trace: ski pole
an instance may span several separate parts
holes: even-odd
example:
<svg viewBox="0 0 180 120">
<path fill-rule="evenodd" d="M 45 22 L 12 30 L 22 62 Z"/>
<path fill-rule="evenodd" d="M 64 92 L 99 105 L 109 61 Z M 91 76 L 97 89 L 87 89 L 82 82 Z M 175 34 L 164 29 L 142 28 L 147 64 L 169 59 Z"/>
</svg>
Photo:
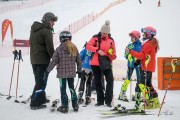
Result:
<svg viewBox="0 0 180 120">
<path fill-rule="evenodd" d="M 168 79 L 168 84 L 163 98 L 160 108 L 158 115 L 159 117 L 163 104 L 166 97 L 167 92 L 170 85 L 170 83 L 172 79 L 174 72 L 175 74 L 176 65 L 178 64 L 178 60 L 176 59 L 172 59 L 171 64 L 172 68 L 172 72 L 169 80 Z"/>
<path fill-rule="evenodd" d="M 19 102 L 17 99 L 18 88 L 19 74 L 20 60 L 22 60 L 23 61 L 21 53 L 21 50 L 19 50 L 18 56 L 19 54 L 18 61 L 18 66 L 17 79 L 16 92 L 16 100 L 14 102 L 20 103 Z"/>
<path fill-rule="evenodd" d="M 75 91 L 76 90 L 79 83 L 79 78 L 80 80 L 79 76 L 78 79 L 77 83 L 75 87 Z"/>
<path fill-rule="evenodd" d="M 130 101 L 132 97 L 132 80 L 131 82 L 132 72 L 133 72 L 132 69 L 132 63 L 133 59 L 131 54 L 128 55 L 128 60 L 130 63 L 129 75 L 130 79 L 129 78 L 130 82 Z"/>
<path fill-rule="evenodd" d="M 147 101 L 146 103 L 146 96 L 147 92 L 146 88 L 147 84 L 147 66 L 149 63 L 151 58 L 149 54 L 146 55 L 145 67 L 146 71 L 145 72 L 145 92 L 144 95 L 145 101 L 144 105 L 145 103 L 144 108 L 144 112 L 145 110 Z"/>
<path fill-rule="evenodd" d="M 7 98 L 9 100 L 11 97 L 10 93 L 11 91 L 12 81 L 14 72 L 15 60 L 17 59 L 18 51 L 16 49 L 14 52 L 13 50 L 14 58 L 13 66 L 12 70 L 11 79 L 10 83 L 9 94 Z"/>
<path fill-rule="evenodd" d="M 132 97 L 132 84 L 131 79 L 133 70 L 132 72 L 132 63 L 133 59 L 131 54 L 128 54 L 127 59 L 128 57 L 128 60 L 130 63 L 129 75 L 130 79 L 129 78 L 130 82 L 130 100 Z M 132 42 L 129 42 L 128 47 L 127 45 L 128 49 L 130 49 L 134 48 L 134 46 Z M 126 52 L 125 54 L 127 54 Z M 128 77 L 128 76 L 127 75 L 127 77 Z"/>
<path fill-rule="evenodd" d="M 139 0 L 139 3 L 142 4 L 141 0 Z"/>
</svg>

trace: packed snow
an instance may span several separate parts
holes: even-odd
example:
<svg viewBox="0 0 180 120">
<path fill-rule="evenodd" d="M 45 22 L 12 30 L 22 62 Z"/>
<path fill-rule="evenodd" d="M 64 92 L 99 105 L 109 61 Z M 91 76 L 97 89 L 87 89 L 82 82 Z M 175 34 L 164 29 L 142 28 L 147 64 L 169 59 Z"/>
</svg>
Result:
<svg viewBox="0 0 180 120">
<path fill-rule="evenodd" d="M 73 35 L 72 41 L 78 46 L 79 52 L 82 48 L 84 43 L 90 39 L 94 34 L 98 33 L 101 27 L 107 19 L 110 20 L 111 32 L 116 44 L 117 54 L 117 59 L 123 60 L 124 49 L 130 40 L 128 33 L 133 30 L 139 30 L 143 27 L 148 26 L 154 26 L 157 30 L 157 39 L 159 40 L 160 48 L 157 54 L 157 57 L 169 57 L 171 56 L 176 57 L 180 56 L 178 44 L 179 42 L 178 38 L 180 33 L 179 29 L 180 23 L 180 7 L 179 9 L 180 1 L 178 0 L 161 0 L 161 7 L 157 7 L 158 0 L 143 0 L 141 5 L 138 0 L 127 0 L 124 2 L 115 6 L 107 11 L 101 16 L 90 24 Z M 76 0 L 54 0 L 51 2 L 44 5 L 17 11 L 1 14 L 0 18 L 0 22 L 7 18 L 13 21 L 14 29 L 14 37 L 21 39 L 28 39 L 29 35 L 30 27 L 35 20 L 40 21 L 45 12 L 50 11 L 56 14 L 59 18 L 58 22 L 55 25 L 55 31 L 57 31 L 87 14 L 92 12 L 96 13 L 101 10 L 114 0 L 88 0 L 84 1 Z M 95 107 L 96 101 L 93 101 L 89 106 L 85 107 L 80 106 L 78 113 L 74 113 L 72 109 L 71 102 L 69 103 L 70 110 L 68 114 L 60 113 L 56 111 L 52 113 L 50 111 L 51 104 L 49 102 L 46 109 L 38 110 L 31 110 L 29 104 L 14 103 L 15 97 L 12 97 L 9 101 L 5 96 L 0 96 L 0 120 L 55 120 L 59 119 L 68 120 L 77 120 L 90 119 L 94 120 L 103 119 L 105 118 L 100 114 L 99 110 L 106 110 L 111 109 L 106 106 Z M 114 120 L 118 119 L 139 120 L 179 120 L 180 114 L 180 90 L 169 90 L 166 97 L 162 110 L 162 115 L 157 116 L 159 109 L 153 110 L 146 113 L 154 114 L 145 116 L 140 115 L 130 116 L 119 116 L 108 118 Z M 26 99 L 31 95 L 34 85 L 34 78 L 30 62 L 30 58 L 28 54 L 23 54 L 23 61 L 20 62 L 19 84 L 18 95 L 23 95 L 23 97 L 17 99 L 20 100 Z M 0 93 L 7 94 L 9 93 L 9 87 L 11 76 L 13 61 L 13 54 L 12 56 L 0 57 Z M 56 69 L 54 69 L 49 76 L 46 92 L 51 102 L 60 97 L 59 82 L 56 76 Z M 121 80 L 119 81 L 115 81 L 114 86 L 114 105 L 118 103 L 131 109 L 135 103 L 133 102 L 125 103 L 127 102 L 121 102 L 117 100 L 122 82 Z M 16 61 L 11 93 L 14 96 L 16 95 L 16 86 L 18 61 Z M 165 91 L 163 90 L 158 90 L 157 85 L 157 80 L 153 80 L 153 85 L 158 92 L 160 101 L 162 101 Z M 8 30 L 4 45 L 5 47 L 11 45 L 10 33 Z M 167 111 L 174 114 L 170 115 L 163 114 Z M 129 99 L 130 93 L 128 88 L 127 95 Z M 70 98 L 69 88 L 67 92 Z M 133 91 L 135 84 L 133 80 Z M 96 94 L 91 96 L 96 98 Z M 78 82 L 76 77 L 75 84 Z M 1 52 L 2 47 L 1 45 L 0 52 Z"/>
</svg>

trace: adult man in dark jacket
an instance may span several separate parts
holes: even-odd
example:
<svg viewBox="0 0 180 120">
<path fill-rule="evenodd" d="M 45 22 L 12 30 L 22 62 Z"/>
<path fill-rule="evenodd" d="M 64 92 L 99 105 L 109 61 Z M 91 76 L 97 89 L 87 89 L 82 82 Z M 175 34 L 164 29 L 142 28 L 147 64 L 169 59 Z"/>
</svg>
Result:
<svg viewBox="0 0 180 120">
<path fill-rule="evenodd" d="M 42 21 L 42 23 L 35 21 L 31 27 L 30 40 L 30 57 L 33 71 L 35 78 L 35 84 L 34 89 L 31 98 L 30 108 L 34 110 L 44 108 L 46 107 L 45 103 L 49 102 L 50 101 L 46 99 L 46 95 L 45 90 L 48 77 L 48 75 L 47 68 L 50 62 L 50 60 L 54 52 L 53 37 L 53 30 L 54 22 L 58 21 L 57 20 L 57 17 L 52 13 L 50 12 L 46 12 L 48 13 L 45 13 L 41 21 Z"/>
</svg>

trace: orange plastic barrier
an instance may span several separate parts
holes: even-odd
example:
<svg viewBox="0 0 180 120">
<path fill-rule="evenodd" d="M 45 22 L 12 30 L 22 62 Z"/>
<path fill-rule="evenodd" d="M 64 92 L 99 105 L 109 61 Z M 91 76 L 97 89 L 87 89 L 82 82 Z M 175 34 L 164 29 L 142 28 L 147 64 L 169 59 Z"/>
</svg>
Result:
<svg viewBox="0 0 180 120">
<path fill-rule="evenodd" d="M 179 63 L 177 64 L 175 72 L 174 71 L 172 79 L 170 83 L 170 87 L 167 89 L 172 90 L 180 90 L 180 57 L 158 57 L 158 89 L 163 90 L 167 88 L 168 82 L 171 76 L 172 72 L 172 68 L 171 63 L 172 59 L 177 59 Z"/>
</svg>

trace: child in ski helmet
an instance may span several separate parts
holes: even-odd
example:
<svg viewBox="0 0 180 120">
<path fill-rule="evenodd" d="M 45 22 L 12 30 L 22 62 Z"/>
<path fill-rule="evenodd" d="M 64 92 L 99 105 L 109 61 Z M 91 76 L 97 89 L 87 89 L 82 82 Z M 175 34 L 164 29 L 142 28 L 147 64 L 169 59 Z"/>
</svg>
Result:
<svg viewBox="0 0 180 120">
<path fill-rule="evenodd" d="M 86 89 L 85 96 L 86 97 L 85 101 L 86 99 L 85 104 L 87 105 L 91 103 L 91 84 L 92 78 L 93 76 L 91 67 L 89 61 L 90 63 L 91 56 L 91 52 L 86 49 L 86 44 L 87 44 L 86 42 L 83 49 L 80 53 L 80 57 L 82 62 L 82 68 L 81 79 L 79 89 L 78 100 L 78 104 L 82 104 L 84 100 L 83 100 L 82 96 L 83 97 L 85 86 L 85 82 L 86 84 Z"/>
<path fill-rule="evenodd" d="M 81 62 L 78 50 L 76 46 L 76 45 L 71 42 L 72 36 L 70 32 L 68 31 L 62 31 L 59 36 L 61 44 L 56 49 L 55 53 L 54 53 L 51 61 L 47 70 L 49 73 L 56 65 L 57 67 L 57 78 L 59 78 L 61 95 L 61 104 L 62 104 L 57 110 L 60 112 L 64 113 L 68 112 L 69 107 L 68 106 L 68 97 L 66 93 L 66 82 L 68 82 L 69 89 L 70 89 L 72 104 L 72 106 L 75 112 L 78 111 L 79 107 L 77 103 L 77 96 L 74 87 L 74 78 L 76 75 L 76 63 L 77 65 L 77 72 L 80 73 L 81 73 Z M 78 74 L 79 76 L 81 75 L 79 74 Z"/>
<path fill-rule="evenodd" d="M 152 72 L 156 71 L 155 70 L 156 62 L 156 54 L 159 49 L 159 44 L 157 39 L 155 38 L 156 34 L 156 29 L 150 26 L 148 26 L 146 27 L 141 29 L 141 31 L 143 34 L 143 39 L 141 52 L 137 52 L 128 48 L 125 49 L 126 52 L 131 54 L 132 56 L 136 57 L 136 58 L 141 60 L 141 78 L 139 86 L 140 90 L 137 96 L 135 107 L 137 109 L 139 109 L 140 101 L 140 97 L 142 91 L 143 95 L 143 96 L 146 101 L 145 108 L 149 109 L 153 109 L 161 107 L 160 106 L 157 92 L 156 91 L 153 87 L 152 82 Z"/>
<path fill-rule="evenodd" d="M 125 80 L 121 87 L 121 91 L 119 95 L 119 98 L 117 99 L 125 101 L 129 102 L 128 101 L 126 94 L 127 89 L 131 79 L 132 74 L 135 68 L 136 72 L 137 80 L 137 84 L 140 82 L 140 60 L 134 57 L 130 54 L 126 52 L 125 51 L 124 57 L 128 60 L 127 63 L 128 68 L 127 73 L 126 79 Z M 140 52 L 141 50 L 142 44 L 141 46 L 140 37 L 140 32 L 136 30 L 132 31 L 129 34 L 129 35 L 131 38 L 131 43 L 128 44 L 127 47 L 137 52 Z M 140 87 L 137 87 L 139 85 L 136 85 L 135 91 L 137 92 L 139 90 L 136 90 Z M 136 94 L 135 95 L 136 97 Z"/>
</svg>

